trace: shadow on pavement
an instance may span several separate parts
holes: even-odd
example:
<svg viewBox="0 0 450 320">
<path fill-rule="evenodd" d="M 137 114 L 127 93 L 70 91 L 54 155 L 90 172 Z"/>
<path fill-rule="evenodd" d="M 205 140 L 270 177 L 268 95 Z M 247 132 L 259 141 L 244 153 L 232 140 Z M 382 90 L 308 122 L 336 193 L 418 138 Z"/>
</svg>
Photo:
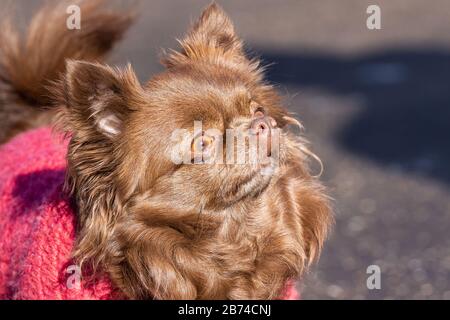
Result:
<svg viewBox="0 0 450 320">
<path fill-rule="evenodd" d="M 365 99 L 365 108 L 346 127 L 341 130 L 336 138 L 338 143 L 347 150 L 361 156 L 369 158 L 381 164 L 432 177 L 450 184 L 450 144 L 448 140 L 450 136 L 450 53 L 439 50 L 407 50 L 383 51 L 377 54 L 347 58 L 332 55 L 316 54 L 291 53 L 259 51 L 264 62 L 274 64 L 268 68 L 269 79 L 275 83 L 320 88 L 338 94 L 359 94 Z"/>
</svg>

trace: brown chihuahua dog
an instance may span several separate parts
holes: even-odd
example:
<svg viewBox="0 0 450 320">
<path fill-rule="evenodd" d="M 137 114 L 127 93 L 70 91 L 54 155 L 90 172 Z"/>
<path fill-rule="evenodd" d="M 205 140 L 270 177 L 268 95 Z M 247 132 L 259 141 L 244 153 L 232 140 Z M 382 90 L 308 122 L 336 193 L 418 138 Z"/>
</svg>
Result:
<svg viewBox="0 0 450 320">
<path fill-rule="evenodd" d="M 141 86 L 130 66 L 122 71 L 97 63 L 76 60 L 68 61 L 64 76 L 51 90 L 56 98 L 59 124 L 70 134 L 68 157 L 67 187 L 74 197 L 78 216 L 79 229 L 74 256 L 79 263 L 94 270 L 107 272 L 115 285 L 131 299 L 273 299 L 278 297 L 288 281 L 299 277 L 319 254 L 332 219 L 328 199 L 320 182 L 308 172 L 307 159 L 311 155 L 302 139 L 289 132 L 288 124 L 299 124 L 281 105 L 281 97 L 263 79 L 262 71 L 257 60 L 248 58 L 229 18 L 218 5 L 210 4 L 181 43 L 181 49 L 163 57 L 165 71 Z M 251 147 L 252 136 L 257 139 L 256 148 Z M 242 137 L 243 144 L 235 143 Z"/>
</svg>

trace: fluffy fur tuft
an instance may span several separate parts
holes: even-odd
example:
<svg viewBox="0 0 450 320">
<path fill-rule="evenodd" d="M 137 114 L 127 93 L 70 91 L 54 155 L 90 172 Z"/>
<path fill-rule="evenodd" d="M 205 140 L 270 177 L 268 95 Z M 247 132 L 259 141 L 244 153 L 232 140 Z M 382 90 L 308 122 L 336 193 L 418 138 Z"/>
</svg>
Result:
<svg viewBox="0 0 450 320">
<path fill-rule="evenodd" d="M 101 61 L 112 47 L 122 36 L 133 21 L 133 14 L 129 12 L 122 12 L 106 8 L 105 0 L 71 1 L 49 2 L 34 15 L 24 35 L 20 34 L 10 21 L 10 16 L 3 20 L 0 27 L 0 125 L 2 129 L 0 135 L 0 144 L 14 135 L 27 129 L 49 123 L 51 117 L 50 112 L 46 112 L 46 107 L 52 102 L 48 88 L 65 70 L 66 59 L 80 59 L 90 61 Z M 66 25 L 66 21 L 69 16 L 66 12 L 68 5 L 77 4 L 81 10 L 81 30 L 69 30 Z"/>
</svg>

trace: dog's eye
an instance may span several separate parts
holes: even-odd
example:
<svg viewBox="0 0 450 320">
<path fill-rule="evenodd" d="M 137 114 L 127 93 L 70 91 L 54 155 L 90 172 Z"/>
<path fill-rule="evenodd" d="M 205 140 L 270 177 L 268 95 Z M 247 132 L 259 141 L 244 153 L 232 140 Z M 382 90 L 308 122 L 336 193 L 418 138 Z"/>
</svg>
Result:
<svg viewBox="0 0 450 320">
<path fill-rule="evenodd" d="M 261 107 L 259 107 L 255 109 L 254 113 L 254 117 L 260 118 L 265 116 L 265 110 Z"/>
<path fill-rule="evenodd" d="M 251 106 L 252 112 L 253 117 L 260 118 L 258 117 L 263 117 L 267 114 L 266 113 L 263 107 L 255 102 L 252 102 Z"/>
<path fill-rule="evenodd" d="M 193 139 L 191 147 L 192 154 L 194 159 L 200 159 L 205 160 L 211 156 L 211 154 L 213 147 L 214 141 L 214 137 L 206 135 L 203 132 L 202 135 L 200 135 Z"/>
</svg>

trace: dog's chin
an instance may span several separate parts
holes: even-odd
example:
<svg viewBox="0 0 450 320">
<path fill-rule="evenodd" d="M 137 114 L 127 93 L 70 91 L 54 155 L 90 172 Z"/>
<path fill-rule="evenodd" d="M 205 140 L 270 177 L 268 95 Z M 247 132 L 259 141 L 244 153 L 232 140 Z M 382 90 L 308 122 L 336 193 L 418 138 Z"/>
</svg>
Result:
<svg viewBox="0 0 450 320">
<path fill-rule="evenodd" d="M 268 187 L 273 178 L 276 173 L 276 167 L 272 164 L 266 164 L 262 165 L 260 164 L 255 166 L 250 169 L 250 173 L 243 180 L 243 182 L 238 185 L 229 201 L 229 204 L 233 204 L 248 198 L 256 198 L 260 196 Z"/>
</svg>

